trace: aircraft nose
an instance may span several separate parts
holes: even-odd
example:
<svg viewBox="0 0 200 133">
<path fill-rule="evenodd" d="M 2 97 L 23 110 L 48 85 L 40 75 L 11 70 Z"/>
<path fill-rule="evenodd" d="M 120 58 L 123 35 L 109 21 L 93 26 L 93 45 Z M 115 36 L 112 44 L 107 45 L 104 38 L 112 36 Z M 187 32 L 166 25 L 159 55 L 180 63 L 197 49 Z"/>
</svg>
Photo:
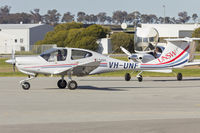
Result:
<svg viewBox="0 0 200 133">
<path fill-rule="evenodd" d="M 15 64 L 16 60 L 15 62 L 15 59 L 9 59 L 5 61 L 6 63 L 11 64 Z"/>
</svg>

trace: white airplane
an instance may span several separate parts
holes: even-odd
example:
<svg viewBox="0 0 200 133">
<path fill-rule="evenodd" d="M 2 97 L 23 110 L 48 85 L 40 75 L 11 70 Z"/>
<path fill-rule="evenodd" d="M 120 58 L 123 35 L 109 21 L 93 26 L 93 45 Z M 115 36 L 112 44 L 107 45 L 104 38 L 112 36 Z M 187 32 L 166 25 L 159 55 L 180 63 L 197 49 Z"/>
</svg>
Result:
<svg viewBox="0 0 200 133">
<path fill-rule="evenodd" d="M 120 60 L 108 57 L 92 51 L 83 49 L 75 48 L 53 48 L 37 56 L 23 57 L 14 57 L 14 53 L 11 59 L 5 62 L 12 64 L 17 67 L 18 70 L 23 73 L 28 75 L 28 78 L 20 81 L 23 89 L 28 90 L 30 87 L 30 83 L 26 82 L 38 76 L 38 74 L 51 75 L 60 75 L 61 79 L 57 83 L 58 88 L 65 88 L 67 85 L 69 89 L 77 89 L 77 82 L 71 79 L 71 75 L 82 76 L 96 74 L 115 71 L 120 70 L 131 70 L 135 71 L 148 70 L 164 70 L 174 68 L 180 68 L 186 65 L 193 65 L 196 63 L 188 63 L 189 57 L 190 43 L 193 39 L 189 38 L 185 38 L 183 39 L 168 39 L 168 44 L 163 52 L 159 58 L 153 60 L 146 63 L 140 63 L 132 61 L 130 62 Z M 64 78 L 66 74 L 68 77 L 68 83 Z"/>
<path fill-rule="evenodd" d="M 153 60 L 158 59 L 159 61 L 159 57 L 164 54 L 161 53 L 165 50 L 165 47 L 161 46 L 156 46 L 154 50 L 152 45 L 152 49 L 149 48 L 147 44 L 147 49 L 151 49 L 150 50 L 146 52 L 147 51 L 138 51 L 135 53 L 131 53 L 124 48 L 122 47 L 120 47 L 123 52 L 128 56 L 128 60 L 133 60 L 134 62 L 145 63 L 149 62 Z M 168 44 L 172 43 L 176 44 L 175 43 L 179 44 L 180 42 L 180 45 L 184 45 L 184 43 L 191 43 L 191 42 L 196 40 L 200 40 L 200 38 L 189 38 L 185 37 L 187 38 L 173 39 L 166 39 L 167 43 L 166 45 L 170 45 Z M 139 82 L 142 82 L 143 78 L 141 74 L 143 71 L 154 72 L 168 73 L 172 73 L 172 68 L 168 68 L 166 69 L 161 69 L 163 70 L 158 69 L 152 70 L 143 70 L 135 77 L 137 77 Z M 131 77 L 132 76 L 128 73 L 125 74 L 125 79 L 126 81 L 130 81 Z M 199 65 L 198 62 L 193 63 L 189 61 L 190 63 L 185 64 L 185 66 L 194 65 Z M 182 80 L 182 73 L 178 73 L 177 76 L 177 80 Z M 188 54 L 193 54 L 191 53 L 195 51 L 193 51 L 192 52 L 190 48 L 190 53 Z M 162 56 L 162 58 L 166 58 L 164 57 Z M 194 48 L 193 50 L 195 50 Z"/>
</svg>

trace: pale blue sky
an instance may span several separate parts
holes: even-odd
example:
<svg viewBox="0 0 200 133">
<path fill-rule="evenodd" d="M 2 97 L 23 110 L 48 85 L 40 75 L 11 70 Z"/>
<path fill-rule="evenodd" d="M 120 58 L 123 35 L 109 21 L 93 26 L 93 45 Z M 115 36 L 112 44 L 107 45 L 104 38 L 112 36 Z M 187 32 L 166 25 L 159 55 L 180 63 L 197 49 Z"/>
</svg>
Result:
<svg viewBox="0 0 200 133">
<path fill-rule="evenodd" d="M 41 9 L 41 14 L 45 14 L 46 13 L 48 9 L 56 9 L 62 14 L 65 12 L 69 11 L 73 13 L 73 14 L 77 14 L 78 11 L 83 11 L 89 14 L 96 14 L 100 12 L 105 12 L 109 15 L 111 16 L 113 11 L 119 10 L 123 10 L 128 12 L 129 13 L 136 10 L 144 14 L 144 13 L 149 14 L 155 14 L 158 16 L 163 16 L 163 5 L 167 6 L 166 7 L 166 16 L 175 17 L 177 17 L 178 12 L 183 11 L 187 11 L 191 16 L 193 12 L 194 13 L 197 13 L 199 17 L 200 15 L 200 0 L 0 0 L 0 6 L 7 5 L 11 6 L 11 12 L 28 12 L 33 9 L 37 8 Z"/>
</svg>

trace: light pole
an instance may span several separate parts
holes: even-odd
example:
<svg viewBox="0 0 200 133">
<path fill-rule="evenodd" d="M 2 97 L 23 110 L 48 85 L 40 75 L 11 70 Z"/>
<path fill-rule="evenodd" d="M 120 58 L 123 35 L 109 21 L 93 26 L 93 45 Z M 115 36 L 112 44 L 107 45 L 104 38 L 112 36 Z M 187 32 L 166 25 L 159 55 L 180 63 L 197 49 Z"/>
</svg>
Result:
<svg viewBox="0 0 200 133">
<path fill-rule="evenodd" d="M 165 23 L 165 5 L 163 5 L 163 9 L 164 21 L 164 25 Z"/>
</svg>

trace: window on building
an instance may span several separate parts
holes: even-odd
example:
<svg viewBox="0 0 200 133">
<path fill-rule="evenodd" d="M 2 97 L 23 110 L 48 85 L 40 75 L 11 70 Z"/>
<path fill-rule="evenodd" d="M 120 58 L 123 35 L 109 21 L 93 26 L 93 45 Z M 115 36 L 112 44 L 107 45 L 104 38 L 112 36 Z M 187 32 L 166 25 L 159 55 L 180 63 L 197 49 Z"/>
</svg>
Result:
<svg viewBox="0 0 200 133">
<path fill-rule="evenodd" d="M 20 42 L 21 43 L 23 43 L 23 39 L 21 37 Z"/>
<path fill-rule="evenodd" d="M 15 43 L 17 43 L 17 39 L 15 39 Z"/>
<path fill-rule="evenodd" d="M 20 51 L 25 51 L 25 47 L 23 45 L 21 48 L 20 46 Z"/>
</svg>

